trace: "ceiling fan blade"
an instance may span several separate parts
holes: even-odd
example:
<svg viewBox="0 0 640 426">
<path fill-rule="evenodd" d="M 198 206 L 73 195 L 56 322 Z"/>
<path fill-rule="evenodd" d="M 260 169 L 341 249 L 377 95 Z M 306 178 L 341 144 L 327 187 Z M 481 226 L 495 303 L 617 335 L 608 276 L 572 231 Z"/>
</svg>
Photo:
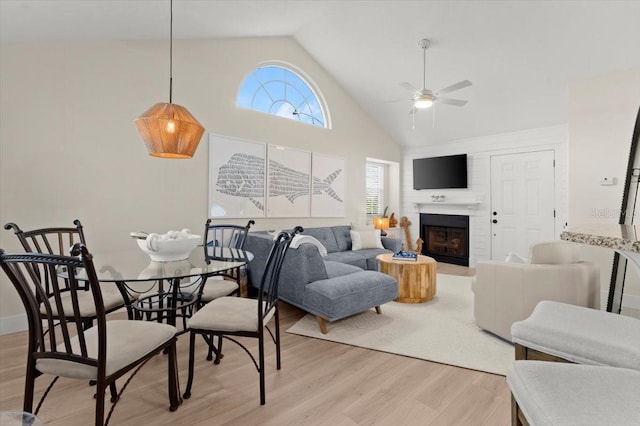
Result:
<svg viewBox="0 0 640 426">
<path fill-rule="evenodd" d="M 436 92 L 439 94 L 443 94 L 451 92 L 465 88 L 471 86 L 472 84 L 469 80 L 464 80 L 444 88 Z"/>
<path fill-rule="evenodd" d="M 414 86 L 407 82 L 401 82 L 400 85 L 401 86 L 413 94 L 419 92 L 419 89 L 416 89 Z"/>
<path fill-rule="evenodd" d="M 444 104 L 452 105 L 457 106 L 462 106 L 466 105 L 468 101 L 455 99 L 438 97 L 436 101 L 436 102 Z"/>
<path fill-rule="evenodd" d="M 419 109 L 415 108 L 415 106 L 410 109 L 408 114 L 411 115 L 411 114 L 415 114 L 418 110 Z"/>
</svg>

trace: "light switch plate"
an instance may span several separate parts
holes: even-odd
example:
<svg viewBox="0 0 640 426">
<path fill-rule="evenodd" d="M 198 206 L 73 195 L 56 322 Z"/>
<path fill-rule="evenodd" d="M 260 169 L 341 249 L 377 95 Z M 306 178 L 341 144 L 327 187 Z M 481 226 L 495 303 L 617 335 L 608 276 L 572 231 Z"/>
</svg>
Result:
<svg viewBox="0 0 640 426">
<path fill-rule="evenodd" d="M 604 186 L 608 186 L 615 185 L 616 183 L 616 178 L 614 177 L 602 177 L 600 181 L 600 185 Z"/>
</svg>

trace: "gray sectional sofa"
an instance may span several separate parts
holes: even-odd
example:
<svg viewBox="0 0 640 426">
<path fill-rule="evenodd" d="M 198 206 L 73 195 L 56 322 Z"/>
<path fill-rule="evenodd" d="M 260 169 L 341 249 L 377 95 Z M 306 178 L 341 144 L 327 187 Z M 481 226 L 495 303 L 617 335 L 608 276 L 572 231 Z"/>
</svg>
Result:
<svg viewBox="0 0 640 426">
<path fill-rule="evenodd" d="M 381 312 L 380 305 L 397 298 L 397 282 L 395 278 L 379 272 L 376 257 L 380 254 L 398 251 L 402 248 L 400 240 L 385 237 L 381 238 L 384 249 L 365 249 L 353 251 L 349 226 L 334 226 L 330 227 L 306 228 L 302 235 L 312 236 L 326 248 L 327 254 L 323 258 L 317 245 L 306 242 L 302 243 L 296 248 L 289 248 L 281 271 L 279 287 L 279 298 L 312 314 L 316 315 L 321 331 L 327 334 L 326 321 L 335 321 L 375 307 L 377 312 Z M 254 254 L 254 260 L 249 264 L 248 274 L 251 285 L 257 286 L 262 278 L 265 263 L 272 244 L 272 236 L 262 232 L 250 232 L 247 236 L 244 248 Z"/>
</svg>

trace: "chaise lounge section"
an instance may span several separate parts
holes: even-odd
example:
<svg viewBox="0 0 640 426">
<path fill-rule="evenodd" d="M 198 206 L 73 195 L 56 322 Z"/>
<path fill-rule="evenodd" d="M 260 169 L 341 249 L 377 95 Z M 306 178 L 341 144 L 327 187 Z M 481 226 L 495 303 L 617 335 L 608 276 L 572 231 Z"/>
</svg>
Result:
<svg viewBox="0 0 640 426">
<path fill-rule="evenodd" d="M 306 228 L 302 235 L 315 237 L 316 243 L 303 242 L 296 248 L 289 248 L 281 272 L 278 298 L 316 316 L 321 332 L 327 334 L 327 322 L 338 320 L 374 308 L 381 314 L 381 305 L 397 298 L 397 281 L 392 277 L 377 271 L 377 261 L 375 257 L 379 254 L 400 250 L 400 241 L 392 238 L 381 238 L 384 249 L 370 248 L 353 251 L 349 226 L 334 226 L 335 227 Z M 249 264 L 248 275 L 251 283 L 259 283 L 264 271 L 262 267 L 272 245 L 272 236 L 266 233 L 252 232 L 247 235 L 245 249 L 254 254 L 254 260 Z M 326 256 L 321 256 L 322 247 L 326 248 Z"/>
</svg>

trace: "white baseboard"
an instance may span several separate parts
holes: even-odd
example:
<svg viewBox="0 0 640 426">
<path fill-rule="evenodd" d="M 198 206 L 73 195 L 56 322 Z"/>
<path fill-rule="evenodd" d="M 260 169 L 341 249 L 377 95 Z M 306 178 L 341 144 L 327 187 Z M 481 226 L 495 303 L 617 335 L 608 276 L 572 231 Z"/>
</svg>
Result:
<svg viewBox="0 0 640 426">
<path fill-rule="evenodd" d="M 28 328 L 28 323 L 26 314 L 17 315 L 8 317 L 0 317 L 0 335 L 4 335 L 22 331 L 26 331 Z"/>
</svg>

